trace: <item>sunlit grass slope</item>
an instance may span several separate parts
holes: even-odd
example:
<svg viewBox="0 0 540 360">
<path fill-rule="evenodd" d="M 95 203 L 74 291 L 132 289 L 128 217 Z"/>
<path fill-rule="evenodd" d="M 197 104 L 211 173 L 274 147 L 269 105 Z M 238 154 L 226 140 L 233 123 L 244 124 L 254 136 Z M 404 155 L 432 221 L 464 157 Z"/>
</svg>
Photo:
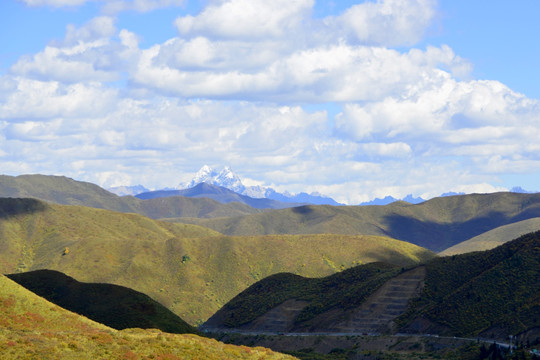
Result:
<svg viewBox="0 0 540 360">
<path fill-rule="evenodd" d="M 436 198 L 417 205 L 400 202 L 393 203 L 385 206 L 305 206 L 231 218 L 198 219 L 178 220 L 199 224 L 229 235 L 286 234 L 327 233 L 381 235 L 410 242 L 434 251 L 439 251 L 498 227 L 531 218 L 540 217 L 540 194 L 521 194 L 505 192 L 490 194 L 476 194 Z"/>
<path fill-rule="evenodd" d="M 82 282 L 110 283 L 125 286 L 150 296 L 193 325 L 204 321 L 234 296 L 258 280 L 279 272 L 290 272 L 309 277 L 325 276 L 360 263 L 383 261 L 401 265 L 423 262 L 435 255 L 431 252 L 408 243 L 377 236 L 321 235 L 284 235 L 237 237 L 221 235 L 211 230 L 196 226 L 156 221 L 136 214 L 126 214 L 84 207 L 46 204 L 30 199 L 0 199 L 0 209 L 8 209 L 5 216 L 0 216 L 0 273 L 11 273 L 42 269 L 58 270 Z"/>
<path fill-rule="evenodd" d="M 482 251 L 492 249 L 522 235 L 540 230 L 540 218 L 534 218 L 499 227 L 484 233 L 473 238 L 453 246 L 440 253 L 441 256 L 460 254 L 476 251 Z"/>
<path fill-rule="evenodd" d="M 209 339 L 193 335 L 181 335 L 164 333 L 158 330 L 131 329 L 118 331 L 63 309 L 41 298 L 0 274 L 0 352 L 2 360 L 18 359 L 163 359 L 292 359 L 292 357 L 273 352 L 267 349 L 228 345 Z"/>
</svg>

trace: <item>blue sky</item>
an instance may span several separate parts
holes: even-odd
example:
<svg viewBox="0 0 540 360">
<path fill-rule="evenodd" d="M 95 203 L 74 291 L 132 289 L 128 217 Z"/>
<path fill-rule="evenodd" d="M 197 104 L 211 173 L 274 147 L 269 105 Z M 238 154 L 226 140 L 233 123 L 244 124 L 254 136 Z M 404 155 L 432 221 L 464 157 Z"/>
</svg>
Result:
<svg viewBox="0 0 540 360">
<path fill-rule="evenodd" d="M 535 17 L 540 11 L 539 1 L 387 0 L 373 1 L 253 0 L 7 0 L 0 3 L 0 165 L 5 175 L 36 173 L 64 175 L 108 187 L 141 184 L 150 188 L 173 187 L 190 179 L 202 165 L 229 166 L 249 185 L 262 185 L 292 192 L 316 191 L 353 204 L 388 195 L 401 198 L 408 194 L 430 198 L 445 192 L 493 192 L 520 186 L 529 190 L 540 190 L 540 89 L 540 48 L 536 45 L 540 27 Z"/>
</svg>

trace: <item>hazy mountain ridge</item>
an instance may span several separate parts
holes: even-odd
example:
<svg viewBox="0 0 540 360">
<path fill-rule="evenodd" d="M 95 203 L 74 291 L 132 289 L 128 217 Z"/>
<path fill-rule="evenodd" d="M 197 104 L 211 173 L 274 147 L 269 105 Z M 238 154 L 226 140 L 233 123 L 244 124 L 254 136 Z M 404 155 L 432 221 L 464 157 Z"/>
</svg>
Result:
<svg viewBox="0 0 540 360">
<path fill-rule="evenodd" d="M 201 219 L 190 219 L 189 223 L 196 223 L 228 235 L 302 233 L 323 233 L 366 234 L 386 236 L 410 242 L 437 252 L 498 227 L 531 218 L 540 217 L 540 194 L 523 194 L 503 192 L 490 194 L 476 194 L 435 198 L 416 205 L 398 202 L 383 206 L 357 206 L 335 207 L 323 205 L 318 207 L 312 205 L 231 218 Z"/>
<path fill-rule="evenodd" d="M 227 204 L 232 202 L 236 202 L 244 204 L 256 209 L 279 209 L 303 205 L 303 204 L 288 203 L 264 198 L 254 198 L 237 193 L 225 187 L 215 185 L 204 182 L 202 182 L 190 188 L 179 190 L 162 190 L 142 193 L 134 196 L 142 200 L 145 200 L 170 197 L 179 196 L 191 198 L 206 198 L 211 199 L 223 204 Z"/>
<path fill-rule="evenodd" d="M 198 218 L 232 216 L 256 213 L 260 211 L 244 204 L 224 204 L 208 198 L 169 197 L 143 200 L 130 196 L 119 196 L 105 190 L 94 184 L 78 181 L 62 176 L 26 175 L 14 176 L 0 176 L 0 197 L 21 198 L 34 198 L 54 203 L 66 205 L 79 205 L 129 213 L 138 213 L 154 219 L 163 218 L 191 217 Z"/>
</svg>

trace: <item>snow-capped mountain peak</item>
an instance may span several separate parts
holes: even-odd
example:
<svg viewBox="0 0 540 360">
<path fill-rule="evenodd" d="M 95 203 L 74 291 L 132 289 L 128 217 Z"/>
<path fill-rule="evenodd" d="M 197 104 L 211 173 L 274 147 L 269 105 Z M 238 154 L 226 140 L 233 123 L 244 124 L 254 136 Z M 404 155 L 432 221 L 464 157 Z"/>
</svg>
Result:
<svg viewBox="0 0 540 360">
<path fill-rule="evenodd" d="M 188 183 L 182 183 L 177 186 L 177 189 L 185 189 L 193 187 L 201 183 L 206 183 L 227 188 L 237 193 L 241 193 L 245 190 L 245 186 L 242 183 L 241 179 L 228 166 L 219 172 L 207 165 L 204 165 L 196 174 L 192 180 Z"/>
</svg>

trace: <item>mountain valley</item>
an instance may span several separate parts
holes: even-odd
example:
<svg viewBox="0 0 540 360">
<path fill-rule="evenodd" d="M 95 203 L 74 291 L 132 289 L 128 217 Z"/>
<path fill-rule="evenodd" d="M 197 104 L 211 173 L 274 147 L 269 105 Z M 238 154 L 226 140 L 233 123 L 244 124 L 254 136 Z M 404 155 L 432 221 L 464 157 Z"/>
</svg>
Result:
<svg viewBox="0 0 540 360">
<path fill-rule="evenodd" d="M 162 348 L 159 337 L 170 339 L 168 332 L 196 332 L 196 328 L 223 331 L 215 337 L 235 343 L 234 331 L 260 333 L 238 344 L 266 346 L 278 351 L 290 351 L 301 358 L 319 358 L 300 347 L 301 339 L 286 341 L 284 333 L 347 334 L 359 340 L 350 346 L 364 346 L 372 340 L 400 350 L 395 333 L 407 333 L 409 347 L 387 355 L 409 359 L 419 341 L 427 355 L 430 346 L 447 346 L 455 352 L 479 351 L 479 345 L 470 351 L 467 340 L 451 341 L 452 337 L 495 339 L 502 342 L 510 333 L 534 345 L 538 339 L 540 246 L 540 194 L 508 193 L 458 195 L 436 198 L 417 204 L 398 202 L 379 206 L 281 205 L 266 199 L 254 199 L 211 184 L 201 184 L 163 196 L 149 192 L 140 197 L 118 196 L 92 184 L 56 176 L 28 175 L 16 177 L 0 176 L 0 271 L 52 302 L 110 326 L 89 331 L 99 337 L 131 339 L 140 338 Z M 104 291 L 115 298 L 108 302 L 121 306 L 109 311 L 108 319 L 92 317 L 96 310 L 84 299 Z M 4 345 L 26 337 L 12 325 L 12 332 L 4 330 L 0 349 L 19 354 L 25 347 Z M 24 292 L 3 276 L 2 302 L 12 303 L 13 294 Z M 76 347 L 96 351 L 96 342 L 77 329 Z M 43 332 L 35 319 L 47 318 L 38 308 L 36 316 L 25 317 L 25 331 L 34 326 L 40 339 Z M 214 341 L 208 348 L 219 347 L 217 358 L 228 358 L 224 351 L 242 351 Z M 128 327 L 157 328 L 162 330 L 128 330 L 105 320 L 117 320 Z M 351 356 L 327 358 L 371 358 L 349 348 Z M 60 351 L 59 333 L 53 333 L 51 346 Z M 256 350 L 268 358 L 283 356 L 266 350 Z M 5 315 L 0 320 L 7 323 L 24 315 Z M 261 334 L 272 334 L 278 343 L 273 345 Z M 438 334 L 442 339 L 422 339 L 425 334 Z M 102 350 L 117 354 L 120 350 L 106 346 Z M 187 348 L 201 341 L 195 335 Z M 245 350 L 245 359 L 256 353 Z M 308 347 L 320 348 L 306 339 Z M 136 324 L 123 321 L 131 316 Z M 54 319 L 60 329 L 65 323 Z M 142 350 L 129 344 L 131 351 Z M 188 341 L 178 337 L 174 341 Z"/>
</svg>

